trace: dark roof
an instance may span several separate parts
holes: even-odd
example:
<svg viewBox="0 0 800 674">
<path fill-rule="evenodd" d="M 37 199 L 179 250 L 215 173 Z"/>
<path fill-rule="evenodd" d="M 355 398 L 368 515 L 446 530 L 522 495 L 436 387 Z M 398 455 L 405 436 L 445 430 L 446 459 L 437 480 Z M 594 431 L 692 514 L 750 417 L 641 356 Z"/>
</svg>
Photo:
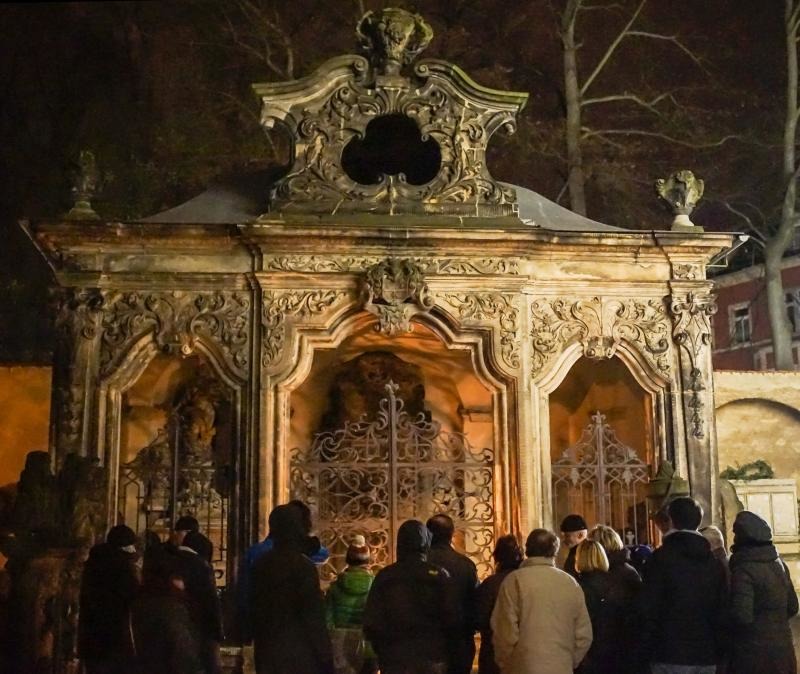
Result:
<svg viewBox="0 0 800 674">
<path fill-rule="evenodd" d="M 276 176 L 275 169 L 268 169 L 232 179 L 226 182 L 216 184 L 180 205 L 140 220 L 142 222 L 207 224 L 232 224 L 248 222 L 266 212 L 269 187 Z M 607 231 L 621 231 L 621 228 L 597 222 L 577 214 L 526 188 L 514 185 L 518 198 L 520 219 L 531 225 L 551 230 L 596 232 Z"/>
</svg>

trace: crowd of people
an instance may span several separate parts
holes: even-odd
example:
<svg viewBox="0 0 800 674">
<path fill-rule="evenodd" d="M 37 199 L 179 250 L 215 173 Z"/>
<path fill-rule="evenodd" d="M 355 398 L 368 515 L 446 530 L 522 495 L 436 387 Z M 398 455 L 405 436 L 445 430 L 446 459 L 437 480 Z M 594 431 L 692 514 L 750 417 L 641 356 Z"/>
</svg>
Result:
<svg viewBox="0 0 800 674">
<path fill-rule="evenodd" d="M 797 674 L 789 618 L 798 612 L 798 603 L 788 570 L 775 549 L 769 525 L 753 512 L 743 511 L 735 518 L 732 554 L 728 556 L 720 530 L 712 526 L 699 530 L 703 514 L 700 505 L 690 497 L 673 498 L 653 519 L 663 538 L 656 550 L 626 547 L 617 531 L 602 524 L 589 529 L 581 515 L 571 514 L 561 522 L 561 537 L 546 529 L 533 529 L 522 548 L 514 535 L 501 536 L 494 547 L 495 573 L 479 583 L 475 563 L 453 548 L 454 522 L 447 514 L 403 522 L 397 533 L 396 562 L 371 573 L 372 554 L 363 536 L 354 536 L 346 552 L 346 566 L 324 594 L 317 568 L 330 554 L 312 533 L 311 511 L 299 500 L 275 508 L 269 515 L 269 536 L 248 550 L 239 569 L 237 606 L 243 639 L 253 641 L 257 674 L 465 674 L 473 670 L 476 631 L 480 633 L 478 674 Z M 168 543 L 151 542 L 140 557 L 135 533 L 123 525 L 110 529 L 105 543 L 93 547 L 84 570 L 80 620 L 80 653 L 89 674 L 123 673 L 218 674 L 220 670 L 221 617 L 210 563 L 211 545 L 199 531 L 194 517 L 180 518 Z"/>
</svg>

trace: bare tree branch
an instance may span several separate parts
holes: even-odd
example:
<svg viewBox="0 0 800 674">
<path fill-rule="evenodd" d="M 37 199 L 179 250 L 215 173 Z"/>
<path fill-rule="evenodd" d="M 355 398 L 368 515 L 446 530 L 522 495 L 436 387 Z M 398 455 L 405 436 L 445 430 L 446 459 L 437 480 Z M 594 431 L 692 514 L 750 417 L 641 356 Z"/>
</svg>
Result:
<svg viewBox="0 0 800 674">
<path fill-rule="evenodd" d="M 634 129 L 613 129 L 593 130 L 583 127 L 582 132 L 582 138 L 586 139 L 596 137 L 617 135 L 638 136 L 657 138 L 682 146 L 697 149 L 702 149 L 718 147 L 731 140 L 741 140 L 740 136 L 736 134 L 729 134 L 718 140 L 706 143 L 689 141 L 673 137 L 667 134 L 659 132 Z"/>
<path fill-rule="evenodd" d="M 700 68 L 704 71 L 706 70 L 700 58 L 682 42 L 681 42 L 677 36 L 668 36 L 660 34 L 643 31 L 629 31 L 627 35 L 630 37 L 640 37 L 657 40 L 663 40 L 674 44 L 677 48 L 683 52 Z"/>
<path fill-rule="evenodd" d="M 730 212 L 743 220 L 747 224 L 747 228 L 755 240 L 756 239 L 762 246 L 766 243 L 766 238 L 762 230 L 762 226 L 756 225 L 750 217 L 744 212 L 729 202 L 724 200 L 720 200 L 717 202 Z"/>
<path fill-rule="evenodd" d="M 637 95 L 633 94 L 617 94 L 599 97 L 582 99 L 581 106 L 586 106 L 595 104 L 626 101 L 634 103 L 639 106 L 646 109 L 656 115 L 662 118 L 662 114 L 655 106 L 662 101 L 671 97 L 671 93 L 665 92 L 648 101 Z"/>
<path fill-rule="evenodd" d="M 585 81 L 580 90 L 581 97 L 583 96 L 600 73 L 628 33 L 631 27 L 635 22 L 648 0 L 642 0 L 623 29 L 619 33 L 609 46 L 591 74 Z"/>
</svg>

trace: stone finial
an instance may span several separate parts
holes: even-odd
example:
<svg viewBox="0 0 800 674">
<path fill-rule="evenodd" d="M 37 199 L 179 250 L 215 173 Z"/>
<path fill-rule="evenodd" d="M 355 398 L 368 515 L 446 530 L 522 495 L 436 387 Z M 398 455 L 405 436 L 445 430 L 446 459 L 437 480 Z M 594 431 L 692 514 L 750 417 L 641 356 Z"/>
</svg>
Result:
<svg viewBox="0 0 800 674">
<path fill-rule="evenodd" d="M 672 230 L 676 230 L 696 227 L 689 217 L 700 199 L 702 198 L 704 189 L 704 181 L 698 178 L 689 170 L 682 170 L 674 173 L 667 179 L 658 179 L 655 183 L 655 190 L 660 199 L 664 202 L 674 215 Z"/>
<path fill-rule="evenodd" d="M 412 62 L 429 44 L 433 36 L 433 30 L 420 15 L 397 8 L 385 8 L 377 14 L 371 11 L 367 12 L 358 23 L 356 31 L 363 49 L 368 52 L 370 60 L 379 73 L 392 76 L 398 75 L 402 65 Z"/>
<path fill-rule="evenodd" d="M 72 189 L 74 204 L 71 210 L 66 214 L 66 219 L 73 220 L 96 220 L 100 218 L 92 208 L 91 201 L 96 195 L 99 184 L 99 176 L 94 155 L 91 151 L 81 150 L 79 164 L 80 169 L 75 176 Z"/>
</svg>

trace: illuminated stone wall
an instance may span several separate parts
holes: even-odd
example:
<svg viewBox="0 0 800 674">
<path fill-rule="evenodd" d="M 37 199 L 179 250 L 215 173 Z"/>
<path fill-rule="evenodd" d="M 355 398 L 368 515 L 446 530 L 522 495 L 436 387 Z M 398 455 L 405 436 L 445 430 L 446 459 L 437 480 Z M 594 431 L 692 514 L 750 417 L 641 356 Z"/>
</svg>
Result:
<svg viewBox="0 0 800 674">
<path fill-rule="evenodd" d="M 20 366 L 0 367 L 0 487 L 17 481 L 24 464 L 27 453 L 33 450 L 48 450 L 51 383 L 51 367 Z"/>
</svg>

